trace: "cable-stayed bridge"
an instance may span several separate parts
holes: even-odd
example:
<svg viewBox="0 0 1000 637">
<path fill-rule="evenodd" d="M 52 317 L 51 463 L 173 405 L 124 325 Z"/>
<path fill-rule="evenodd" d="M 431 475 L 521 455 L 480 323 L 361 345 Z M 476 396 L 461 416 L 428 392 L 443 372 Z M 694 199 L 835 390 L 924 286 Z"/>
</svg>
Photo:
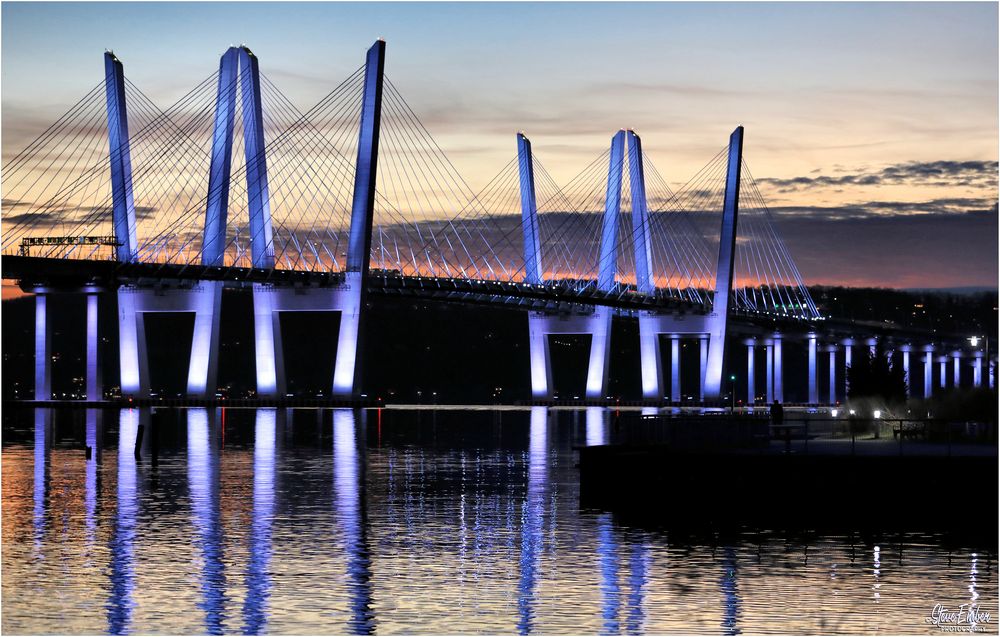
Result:
<svg viewBox="0 0 1000 637">
<path fill-rule="evenodd" d="M 754 379 L 755 350 L 764 349 L 766 400 L 783 400 L 781 339 L 795 333 L 808 339 L 810 402 L 819 403 L 817 380 L 818 328 L 824 324 L 745 162 L 743 127 L 682 187 L 671 190 L 631 129 L 614 132 L 608 149 L 565 185 L 555 183 L 524 133 L 512 138 L 512 158 L 483 189 L 473 191 L 386 73 L 386 45 L 380 40 L 369 49 L 364 63 L 310 109 L 301 112 L 261 70 L 256 56 L 245 45 L 226 50 L 216 71 L 164 110 L 125 77 L 123 65 L 111 52 L 105 53 L 105 78 L 27 147 L 3 164 L 3 275 L 36 294 L 36 399 L 50 397 L 46 295 L 62 291 L 88 293 L 88 396 L 101 395 L 96 326 L 100 291 L 113 291 L 117 299 L 122 394 L 144 397 L 150 393 L 143 315 L 154 312 L 192 312 L 196 316 L 187 383 L 190 397 L 215 395 L 222 287 L 249 287 L 253 296 L 257 394 L 265 398 L 286 394 L 278 314 L 299 311 L 339 311 L 341 316 L 332 390 L 338 397 L 358 394 L 356 361 L 366 294 L 400 295 L 439 301 L 521 307 L 528 311 L 532 392 L 540 400 L 552 395 L 549 334 L 591 334 L 586 397 L 597 400 L 606 396 L 612 315 L 634 316 L 639 320 L 643 394 L 649 401 L 680 396 L 677 345 L 681 338 L 700 339 L 702 399 L 718 399 L 725 389 L 727 338 L 747 337 L 749 378 Z M 850 334 L 833 337 L 829 402 L 842 395 L 833 365 L 839 350 L 849 366 L 853 341 Z M 671 334 L 671 388 L 664 387 L 659 335 Z M 975 358 L 977 385 L 982 377 L 981 358 Z"/>
</svg>

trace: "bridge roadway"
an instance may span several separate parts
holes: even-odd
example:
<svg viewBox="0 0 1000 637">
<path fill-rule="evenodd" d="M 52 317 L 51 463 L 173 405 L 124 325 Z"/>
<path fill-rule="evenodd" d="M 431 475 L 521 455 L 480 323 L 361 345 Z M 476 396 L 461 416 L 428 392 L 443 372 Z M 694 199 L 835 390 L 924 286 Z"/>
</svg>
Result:
<svg viewBox="0 0 1000 637">
<path fill-rule="evenodd" d="M 537 284 L 455 278 L 402 276 L 397 271 L 371 270 L 364 288 L 366 293 L 434 302 L 510 308 L 529 312 L 529 329 L 533 320 L 552 322 L 551 333 L 560 333 L 559 323 L 566 320 L 568 333 L 591 333 L 579 321 L 608 320 L 607 309 L 619 315 L 639 317 L 641 333 L 642 321 L 651 319 L 671 322 L 660 332 L 670 335 L 672 354 L 669 392 L 658 380 L 654 395 L 644 396 L 644 400 L 660 403 L 680 394 L 680 370 L 676 350 L 681 338 L 699 338 L 704 369 L 706 337 L 702 334 L 710 312 L 704 305 L 657 294 L 641 294 L 626 285 L 601 292 L 593 281 L 567 280 Z M 959 359 L 969 356 L 963 349 L 963 337 L 897 326 L 831 318 L 812 320 L 738 310 L 730 307 L 731 335 L 748 348 L 747 378 L 755 378 L 755 351 L 763 347 L 766 372 L 766 397 L 784 402 L 781 341 L 796 340 L 807 342 L 809 404 L 820 404 L 819 369 L 821 351 L 829 356 L 828 403 L 835 403 L 845 393 L 846 367 L 850 365 L 850 351 L 855 347 L 874 348 L 875 336 L 886 341 L 890 355 L 898 345 L 909 388 L 916 384 L 909 374 L 910 353 L 923 358 L 923 395 L 931 394 L 936 376 L 940 387 L 945 387 L 946 362 L 952 363 L 955 386 L 960 385 Z M 22 290 L 39 293 L 42 300 L 46 294 L 113 292 L 122 286 L 135 285 L 148 290 L 196 290 L 198 282 L 222 282 L 225 287 L 249 289 L 258 284 L 273 284 L 278 289 L 326 290 L 350 287 L 351 273 L 127 262 L 4 255 L 0 261 L 3 279 L 17 280 Z M 993 360 L 987 352 L 972 351 L 973 386 L 983 383 L 983 357 L 986 361 L 990 387 L 994 385 Z M 36 368 L 36 381 L 43 389 L 37 395 L 48 396 L 48 365 Z M 588 401 L 606 399 L 606 358 L 600 391 L 588 392 Z M 88 380 L 98 377 L 96 358 L 88 355 Z M 48 336 L 36 336 L 36 354 L 48 349 Z M 754 382 L 747 382 L 747 400 L 752 403 L 758 394 Z M 533 391 L 534 401 L 549 399 L 548 392 Z M 210 398 L 215 392 L 190 392 L 188 396 Z M 97 333 L 88 326 L 88 343 L 96 343 Z M 283 397 L 284 389 L 265 394 Z M 704 394 L 700 400 L 711 403 L 714 398 Z M 932 374 L 931 361 L 936 363 L 938 374 Z M 143 391 L 127 393 L 143 399 Z M 867 339 L 857 338 L 865 333 L 874 335 Z M 544 361 L 546 375 L 551 363 Z M 934 359 L 931 352 L 943 352 Z M 92 395 L 100 395 L 96 385 Z"/>
<path fill-rule="evenodd" d="M 704 305 L 663 295 L 643 295 L 630 288 L 609 292 L 598 290 L 593 282 L 570 280 L 533 285 L 525 283 L 440 277 L 401 276 L 398 272 L 374 269 L 369 272 L 368 293 L 435 301 L 552 312 L 580 310 L 580 306 L 608 306 L 627 314 L 648 311 L 705 315 L 711 310 Z M 257 283 L 269 283 L 282 286 L 329 287 L 343 284 L 344 272 L 286 270 L 159 263 L 124 263 L 113 260 L 90 260 L 4 255 L 0 259 L 3 279 L 17 281 L 23 290 L 77 291 L 87 288 L 113 290 L 122 285 L 139 283 L 183 286 L 198 281 L 223 281 L 227 287 L 242 288 Z M 888 325 L 884 323 L 826 317 L 822 323 L 823 330 L 845 336 L 861 332 L 891 334 L 899 338 L 952 341 L 957 347 L 964 341 L 964 335 L 942 333 L 927 329 Z M 753 334 L 759 330 L 788 329 L 792 331 L 809 331 L 817 327 L 815 323 L 796 318 L 752 313 L 731 308 L 730 313 L 737 324 Z"/>
<path fill-rule="evenodd" d="M 224 281 L 227 287 L 241 287 L 264 283 L 283 286 L 334 287 L 345 282 L 344 272 L 305 271 L 159 263 L 128 263 L 111 260 L 64 259 L 15 255 L 4 255 L 1 260 L 3 278 L 17 280 L 24 291 L 45 288 L 53 291 L 92 288 L 112 290 L 124 284 L 155 283 L 182 285 L 198 281 Z M 551 310 L 570 305 L 608 306 L 625 311 L 651 310 L 705 314 L 708 309 L 703 305 L 666 296 L 641 294 L 632 289 L 609 291 L 598 290 L 594 281 L 564 280 L 535 285 L 526 283 L 442 277 L 401 276 L 397 271 L 370 270 L 366 289 L 371 293 L 449 302 L 512 307 L 530 310 Z"/>
</svg>

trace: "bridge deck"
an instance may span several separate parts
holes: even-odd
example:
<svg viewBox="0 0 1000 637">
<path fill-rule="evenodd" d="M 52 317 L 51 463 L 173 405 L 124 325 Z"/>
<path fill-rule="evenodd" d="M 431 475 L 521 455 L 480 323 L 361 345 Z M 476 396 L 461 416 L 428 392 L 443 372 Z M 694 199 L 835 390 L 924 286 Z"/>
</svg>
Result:
<svg viewBox="0 0 1000 637">
<path fill-rule="evenodd" d="M 200 281 L 222 281 L 233 288 L 258 284 L 310 287 L 329 287 L 344 283 L 344 272 L 303 271 L 154 263 L 123 263 L 111 260 L 75 260 L 5 254 L 2 259 L 2 278 L 17 280 L 23 289 L 70 289 L 91 287 L 110 288 L 129 283 L 187 285 Z M 519 282 L 438 277 L 420 277 L 404 276 L 392 271 L 372 270 L 368 280 L 368 289 L 371 293 L 467 303 L 512 306 L 528 309 L 553 309 L 554 305 L 610 306 L 624 310 L 655 310 L 706 313 L 704 306 L 662 295 L 645 295 L 630 290 L 602 291 L 590 283 L 575 281 L 558 281 L 535 285 Z"/>
</svg>

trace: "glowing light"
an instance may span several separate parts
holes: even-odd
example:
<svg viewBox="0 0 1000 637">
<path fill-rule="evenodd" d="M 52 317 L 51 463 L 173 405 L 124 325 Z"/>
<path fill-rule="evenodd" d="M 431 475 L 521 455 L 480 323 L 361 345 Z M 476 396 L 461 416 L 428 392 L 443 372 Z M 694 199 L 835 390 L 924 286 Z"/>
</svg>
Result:
<svg viewBox="0 0 1000 637">
<path fill-rule="evenodd" d="M 661 385 L 659 348 L 659 338 L 654 319 L 640 314 L 639 319 L 640 343 L 640 357 L 643 398 L 654 399 L 662 394 Z"/>
<path fill-rule="evenodd" d="M 605 388 L 608 366 L 612 311 L 608 308 L 596 307 L 590 323 L 592 339 L 586 390 L 586 398 L 599 398 L 606 393 Z"/>
<path fill-rule="evenodd" d="M 544 407 L 532 407 L 530 415 L 527 494 L 524 504 L 524 514 L 521 531 L 522 535 L 520 561 L 520 573 L 518 605 L 519 609 L 519 629 L 522 634 L 530 634 L 534 617 L 533 606 L 537 576 L 538 563 L 543 547 L 543 519 L 548 483 L 548 410 Z"/>
<path fill-rule="evenodd" d="M 37 294 L 35 298 L 35 400 L 48 400 L 52 398 L 50 385 L 51 381 L 51 358 L 49 354 L 49 344 L 47 322 L 47 297 L 42 294 Z"/>
<path fill-rule="evenodd" d="M 361 298 L 361 272 L 347 272 L 346 281 L 350 287 L 350 291 L 341 296 L 341 318 L 334 374 L 333 387 L 333 395 L 350 396 L 354 391 L 354 385 L 358 340 L 358 334 L 361 310 L 360 304 Z"/>
<path fill-rule="evenodd" d="M 537 399 L 550 397 L 550 384 L 549 380 L 550 374 L 547 337 L 544 326 L 546 322 L 545 317 L 529 313 L 529 348 L 531 375 L 532 396 Z"/>
<path fill-rule="evenodd" d="M 135 291 L 123 288 L 118 290 L 119 342 L 120 370 L 121 390 L 122 394 L 141 394 L 140 366 L 145 356 L 144 332 L 139 328 L 142 315 L 136 312 L 136 296 Z"/>
<path fill-rule="evenodd" d="M 214 372 L 214 362 L 218 348 L 218 335 L 222 285 L 222 281 L 202 281 L 198 290 L 192 290 L 192 301 L 195 317 L 187 387 L 189 395 L 203 397 L 207 395 L 210 379 L 214 385 L 215 378 L 209 378 Z"/>
<path fill-rule="evenodd" d="M 129 628 L 135 603 L 132 596 L 135 583 L 134 550 L 133 546 L 136 534 L 136 520 L 138 509 L 136 463 L 133 451 L 139 423 L 139 411 L 132 409 L 122 409 L 119 423 L 117 513 L 112 534 L 110 568 L 110 599 L 108 605 L 108 632 L 115 634 L 124 634 Z"/>
<path fill-rule="evenodd" d="M 98 360 L 98 296 L 94 294 L 87 294 L 87 313 L 86 317 L 87 326 L 86 349 L 86 395 L 89 400 L 98 400 L 103 396 L 100 386 Z"/>
<path fill-rule="evenodd" d="M 88 543 L 94 543 L 97 522 L 96 517 L 97 495 L 97 463 L 100 451 L 98 444 L 98 420 L 101 416 L 101 411 L 94 409 L 87 409 L 86 414 L 85 435 L 87 447 L 91 448 L 91 455 L 86 464 L 85 487 L 85 521 Z"/>
<path fill-rule="evenodd" d="M 260 634 L 265 626 L 267 617 L 266 601 L 269 597 L 271 584 L 268 568 L 272 550 L 271 537 L 275 492 L 274 487 L 275 465 L 276 409 L 258 409 L 256 414 L 254 452 L 253 520 L 250 533 L 252 548 L 246 574 L 247 595 L 243 610 L 244 618 L 243 632 L 250 634 Z"/>
<path fill-rule="evenodd" d="M 605 419 L 606 413 L 604 409 L 600 407 L 588 407 L 586 410 L 586 442 L 587 446 L 595 446 L 608 444 L 607 433 L 605 427 Z"/>
<path fill-rule="evenodd" d="M 254 283 L 253 290 L 255 345 L 257 394 L 261 396 L 274 396 L 278 395 L 277 378 L 275 323 L 273 315 L 274 301 L 274 291 L 267 286 Z"/>
<path fill-rule="evenodd" d="M 873 414 L 875 419 L 879 419 L 881 416 L 881 411 L 879 410 L 874 410 L 874 414 Z"/>
</svg>

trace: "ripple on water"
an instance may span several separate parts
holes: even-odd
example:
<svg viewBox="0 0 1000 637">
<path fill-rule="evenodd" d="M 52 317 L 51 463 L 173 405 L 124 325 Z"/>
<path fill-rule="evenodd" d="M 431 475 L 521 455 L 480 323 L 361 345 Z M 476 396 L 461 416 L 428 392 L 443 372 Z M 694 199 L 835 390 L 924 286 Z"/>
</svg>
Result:
<svg viewBox="0 0 1000 637">
<path fill-rule="evenodd" d="M 52 418 L 6 422 L 3 453 L 2 630 L 7 633 L 619 633 L 935 633 L 924 620 L 935 604 L 980 603 L 997 617 L 996 547 L 955 544 L 942 537 L 907 534 L 854 536 L 743 530 L 695 535 L 622 525 L 607 513 L 579 510 L 575 445 L 585 445 L 596 421 L 571 413 L 483 412 L 411 413 L 384 411 L 377 430 L 362 412 L 303 412 L 228 410 L 224 428 L 213 412 L 189 409 L 159 433 L 156 467 L 147 446 L 139 463 L 131 456 L 132 440 L 117 441 L 122 430 L 115 413 L 104 413 L 102 454 L 88 462 L 81 449 L 87 431 L 79 414 L 64 411 Z M 671 507 L 669 493 L 650 495 L 650 506 Z"/>
</svg>

